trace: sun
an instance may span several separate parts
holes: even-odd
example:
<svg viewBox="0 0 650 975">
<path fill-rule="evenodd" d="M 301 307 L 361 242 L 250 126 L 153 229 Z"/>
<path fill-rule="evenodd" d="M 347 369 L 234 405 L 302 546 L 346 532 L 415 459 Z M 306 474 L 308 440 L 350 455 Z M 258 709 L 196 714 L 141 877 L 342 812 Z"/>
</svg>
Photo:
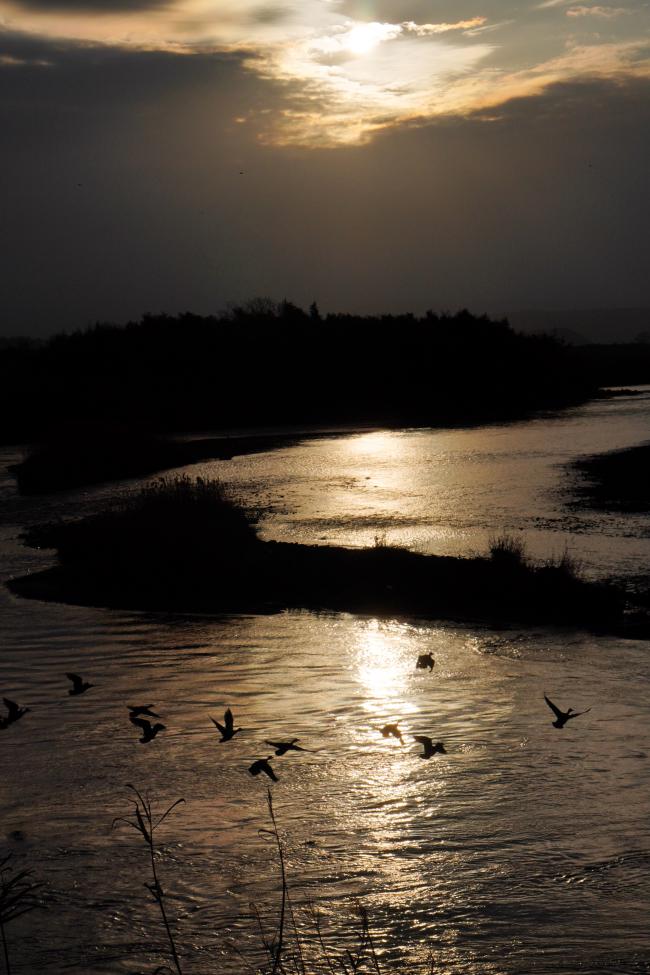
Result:
<svg viewBox="0 0 650 975">
<path fill-rule="evenodd" d="M 344 44 L 346 49 L 355 54 L 362 55 L 367 53 L 379 44 L 382 38 L 375 29 L 378 25 L 372 23 L 357 25 L 348 32 L 344 39 Z"/>
<path fill-rule="evenodd" d="M 357 24 L 344 34 L 342 38 L 342 46 L 353 54 L 360 55 L 367 54 L 385 40 L 392 39 L 396 34 L 396 26 L 374 22 Z"/>
</svg>

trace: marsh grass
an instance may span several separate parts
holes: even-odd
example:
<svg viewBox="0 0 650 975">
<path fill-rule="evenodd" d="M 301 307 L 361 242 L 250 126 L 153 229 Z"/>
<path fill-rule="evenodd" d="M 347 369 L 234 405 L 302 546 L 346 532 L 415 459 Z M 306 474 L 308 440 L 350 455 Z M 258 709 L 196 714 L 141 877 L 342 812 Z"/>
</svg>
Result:
<svg viewBox="0 0 650 975">
<path fill-rule="evenodd" d="M 563 576 L 569 580 L 576 580 L 584 577 L 584 563 L 570 552 L 566 545 L 560 555 L 552 556 L 544 562 L 544 568 L 550 569 L 559 576 Z"/>
<path fill-rule="evenodd" d="M 2 945 L 4 964 L 6 975 L 11 975 L 9 948 L 6 929 L 10 923 L 41 906 L 36 896 L 36 892 L 43 886 L 33 880 L 31 870 L 16 870 L 10 865 L 11 853 L 0 860 L 0 938 Z"/>
<path fill-rule="evenodd" d="M 352 902 L 350 914 L 354 922 L 343 946 L 341 937 L 337 937 L 338 947 L 334 946 L 325 930 L 321 911 L 310 900 L 295 906 L 289 874 L 286 842 L 281 833 L 275 812 L 271 790 L 267 789 L 267 809 L 270 825 L 259 830 L 260 836 L 269 840 L 274 848 L 279 869 L 280 905 L 272 912 L 262 912 L 255 903 L 250 904 L 251 917 L 257 929 L 260 948 L 259 952 L 244 951 L 236 942 L 227 939 L 226 946 L 250 975 L 396 975 L 395 966 L 386 967 L 377 948 L 367 908 L 358 899 Z M 152 801 L 130 784 L 128 788 L 134 795 L 131 816 L 115 817 L 112 827 L 122 824 L 134 829 L 142 837 L 147 849 L 152 881 L 144 883 L 159 909 L 176 975 L 183 975 L 180 957 L 165 905 L 165 895 L 159 879 L 156 863 L 157 852 L 154 840 L 155 833 L 170 814 L 185 799 L 177 799 L 160 815 L 154 814 Z M 434 953 L 430 949 L 424 967 L 409 967 L 409 975 L 435 975 Z M 150 975 L 165 975 L 173 970 L 164 965 L 155 969 Z"/>
<path fill-rule="evenodd" d="M 528 565 L 528 559 L 524 539 L 506 533 L 491 537 L 488 542 L 489 554 L 492 562 L 503 568 L 519 568 Z"/>
</svg>

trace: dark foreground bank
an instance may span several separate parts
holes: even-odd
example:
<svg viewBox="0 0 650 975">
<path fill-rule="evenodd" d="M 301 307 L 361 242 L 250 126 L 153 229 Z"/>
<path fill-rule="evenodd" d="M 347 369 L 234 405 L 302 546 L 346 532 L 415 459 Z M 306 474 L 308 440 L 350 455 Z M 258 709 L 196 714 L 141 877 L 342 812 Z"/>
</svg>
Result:
<svg viewBox="0 0 650 975">
<path fill-rule="evenodd" d="M 254 526 L 254 518 L 228 500 L 217 483 L 181 478 L 160 481 L 119 505 L 87 519 L 38 527 L 27 532 L 27 544 L 57 550 L 58 566 L 8 582 L 11 592 L 24 597 L 115 608 L 171 611 L 268 612 L 299 608 L 399 616 L 483 620 L 496 623 L 527 622 L 580 626 L 613 632 L 627 631 L 624 592 L 613 585 L 585 581 L 577 575 L 569 559 L 532 565 L 518 546 L 505 539 L 494 544 L 488 557 L 462 558 L 427 556 L 396 548 L 351 549 L 260 541 Z M 650 634 L 646 616 L 636 618 L 634 636 Z"/>
<path fill-rule="evenodd" d="M 577 489 L 577 494 L 580 501 L 592 507 L 600 509 L 627 512 L 650 512 L 650 442 L 639 446 L 592 456 L 575 462 L 573 467 L 581 476 Z"/>
</svg>

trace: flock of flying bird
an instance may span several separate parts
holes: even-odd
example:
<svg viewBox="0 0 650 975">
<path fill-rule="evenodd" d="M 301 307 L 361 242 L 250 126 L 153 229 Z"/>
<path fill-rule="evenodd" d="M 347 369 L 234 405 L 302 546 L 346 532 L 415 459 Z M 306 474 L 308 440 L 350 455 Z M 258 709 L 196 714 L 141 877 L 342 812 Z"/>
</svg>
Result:
<svg viewBox="0 0 650 975">
<path fill-rule="evenodd" d="M 127 705 L 130 722 L 141 731 L 140 743 L 147 743 L 153 740 L 159 732 L 165 730 L 166 726 L 159 722 L 152 724 L 147 718 L 159 718 L 158 714 L 152 710 L 153 704 L 143 705 Z M 0 717 L 0 730 L 5 730 L 29 712 L 31 708 L 19 706 L 15 701 L 3 698 L 7 714 Z M 578 712 L 571 708 L 563 712 L 544 693 L 544 700 L 555 715 L 552 725 L 560 730 L 570 720 L 588 712 L 591 708 Z M 211 717 L 209 717 L 221 735 L 220 744 L 228 741 L 243 729 L 234 727 L 234 719 L 231 709 L 227 708 L 224 714 L 224 724 Z M 428 760 L 435 754 L 447 754 L 444 744 L 424 735 L 416 735 L 412 738 L 424 747 L 419 757 Z M 272 755 L 252 762 L 247 771 L 254 776 L 264 773 L 273 781 L 279 781 L 270 763 Z M 265 741 L 275 752 L 275 756 L 282 756 L 291 751 L 309 751 L 296 743 L 301 739 L 294 738 L 287 741 Z M 69 696 L 79 696 L 94 686 L 75 673 L 66 673 L 66 677 L 73 683 L 68 692 Z M 389 723 L 379 730 L 384 738 L 394 737 L 403 745 L 405 741 L 397 723 Z M 432 670 L 436 662 L 430 652 L 418 656 L 416 668 Z"/>
</svg>

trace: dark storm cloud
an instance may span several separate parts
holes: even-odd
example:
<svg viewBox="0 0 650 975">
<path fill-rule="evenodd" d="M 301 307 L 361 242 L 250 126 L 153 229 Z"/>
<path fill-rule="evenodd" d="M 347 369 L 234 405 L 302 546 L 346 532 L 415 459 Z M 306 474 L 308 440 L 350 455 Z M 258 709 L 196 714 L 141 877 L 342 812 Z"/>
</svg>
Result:
<svg viewBox="0 0 650 975">
<path fill-rule="evenodd" d="M 650 81 L 566 83 L 467 117 L 392 128 L 368 145 L 309 150 L 264 146 L 257 136 L 271 118 L 291 106 L 295 91 L 258 79 L 244 67 L 240 54 L 179 55 L 47 42 L 27 35 L 0 34 L 0 117 L 6 197 L 0 246 L 3 286 L 0 296 L 0 324 L 6 334 L 77 327 L 96 319 L 124 320 L 146 311 L 194 309 L 202 314 L 258 294 L 291 298 L 305 305 L 315 298 L 323 308 L 365 311 L 459 307 L 500 312 L 519 307 L 638 306 L 650 304 L 650 286 L 645 265 L 650 224 L 646 162 L 650 145 Z"/>
<path fill-rule="evenodd" d="M 0 31 L 0 121 L 5 152 L 20 151 L 20 142 L 12 139 L 13 130 L 29 133 L 55 153 L 61 148 L 51 137 L 50 128 L 66 127 L 71 119 L 84 116 L 90 131 L 113 117 L 125 122 L 145 108 L 150 114 L 173 102 L 180 118 L 177 101 L 194 95 L 200 103 L 202 93 L 208 85 L 216 107 L 224 111 L 224 100 L 237 104 L 239 96 L 246 102 L 251 90 L 251 84 L 241 65 L 241 55 L 237 52 L 197 53 L 191 56 L 161 51 L 145 51 L 78 42 L 53 40 L 25 33 Z M 34 115 L 43 115 L 44 128 L 40 129 L 34 121 Z"/>
</svg>

